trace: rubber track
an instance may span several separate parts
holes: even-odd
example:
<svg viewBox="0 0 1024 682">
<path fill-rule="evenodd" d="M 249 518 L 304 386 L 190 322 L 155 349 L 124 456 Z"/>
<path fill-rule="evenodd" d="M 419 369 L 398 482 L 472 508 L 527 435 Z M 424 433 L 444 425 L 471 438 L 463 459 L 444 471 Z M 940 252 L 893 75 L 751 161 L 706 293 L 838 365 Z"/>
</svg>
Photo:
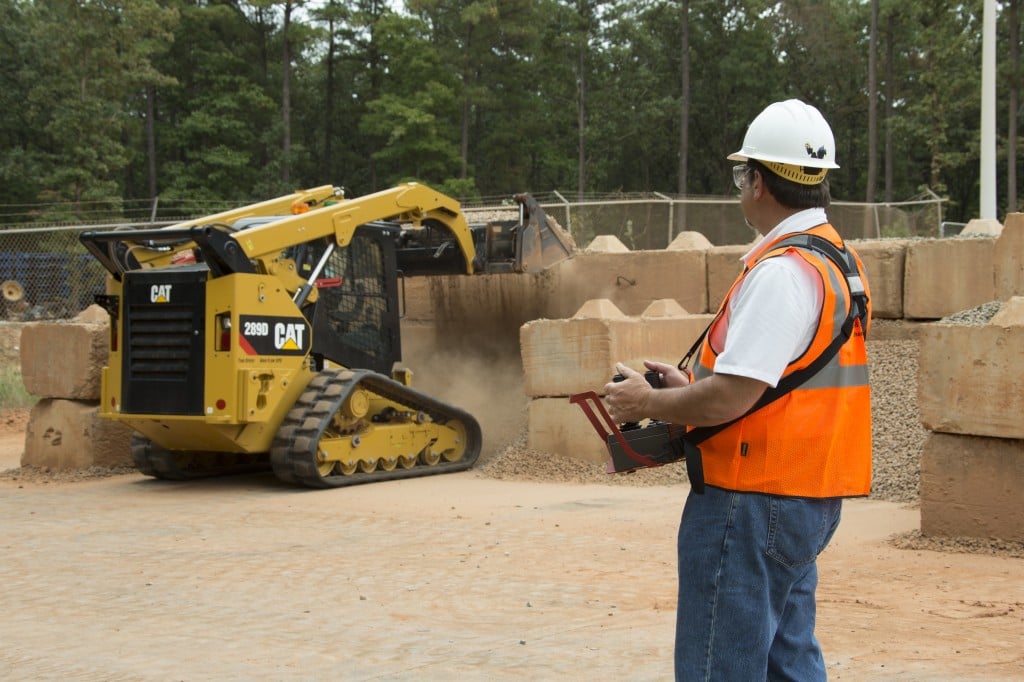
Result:
<svg viewBox="0 0 1024 682">
<path fill-rule="evenodd" d="M 459 408 L 421 393 L 378 373 L 363 370 L 325 369 L 312 379 L 279 428 L 270 451 L 271 464 L 276 476 L 283 481 L 313 488 L 333 488 L 358 484 L 447 473 L 466 470 L 474 464 L 480 453 L 482 442 L 480 426 L 474 417 Z M 455 418 L 465 426 L 467 441 L 463 457 L 455 462 L 440 461 L 437 465 L 426 465 L 420 462 L 408 469 L 397 467 L 391 471 L 376 470 L 366 473 L 358 471 L 350 475 L 336 474 L 324 477 L 318 471 L 316 457 L 321 438 L 333 416 L 358 386 L 416 412 L 423 412 L 436 422 L 443 423 Z"/>
<path fill-rule="evenodd" d="M 201 453 L 183 469 L 178 460 L 190 454 L 165 449 L 139 434 L 134 434 L 131 440 L 131 452 L 135 466 L 142 474 L 160 479 L 180 481 L 264 471 L 269 468 L 265 456 L 262 462 L 254 455 L 242 455 L 241 457 L 251 460 L 246 462 L 227 464 L 221 462 L 225 455 L 217 452 Z"/>
</svg>

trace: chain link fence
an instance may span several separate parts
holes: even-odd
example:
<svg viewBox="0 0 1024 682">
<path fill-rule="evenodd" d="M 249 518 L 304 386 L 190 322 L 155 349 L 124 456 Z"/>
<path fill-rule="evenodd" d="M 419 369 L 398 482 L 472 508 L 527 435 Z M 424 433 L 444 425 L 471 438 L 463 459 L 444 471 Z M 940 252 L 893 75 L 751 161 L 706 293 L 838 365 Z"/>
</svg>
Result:
<svg viewBox="0 0 1024 682">
<path fill-rule="evenodd" d="M 84 248 L 77 239 L 82 228 L 59 227 L 55 228 L 16 229 L 0 230 L 0 319 L 21 321 L 71 318 L 92 303 L 94 294 L 103 292 L 105 286 L 104 269 Z"/>
<path fill-rule="evenodd" d="M 746 225 L 737 197 L 671 197 L 658 193 L 598 198 L 587 198 L 569 201 L 557 193 L 535 196 L 547 212 L 572 234 L 578 245 L 584 247 L 599 235 L 614 235 L 631 250 L 655 250 L 667 247 L 681 231 L 701 232 L 714 246 L 749 243 L 756 237 L 755 231 Z M 941 228 L 943 217 L 942 199 L 929 192 L 904 202 L 883 204 L 833 201 L 828 211 L 830 220 L 845 239 L 936 237 L 945 236 Z"/>
<path fill-rule="evenodd" d="M 169 219 L 153 213 L 150 221 L 139 223 L 116 222 L 40 227 L 21 225 L 0 228 L 0 320 L 24 321 L 71 318 L 92 303 L 94 295 L 105 291 L 105 271 L 81 244 L 77 236 L 85 230 L 106 230 L 121 227 L 156 227 L 230 208 L 224 205 L 208 206 L 192 214 Z M 738 199 L 715 197 L 691 198 L 670 197 L 659 193 L 581 197 L 571 201 L 558 192 L 534 195 L 546 211 L 571 233 L 579 248 L 585 248 L 597 235 L 615 235 L 629 250 L 656 250 L 666 248 L 681 231 L 702 233 L 713 245 L 744 244 L 752 241 L 756 233 L 745 225 Z M 915 237 L 939 237 L 949 233 L 942 223 L 942 199 L 930 193 L 899 204 L 874 204 L 834 202 L 829 210 L 830 218 L 844 238 Z M 488 216 L 514 211 L 513 203 L 506 197 L 463 204 L 468 222 L 483 222 Z"/>
</svg>

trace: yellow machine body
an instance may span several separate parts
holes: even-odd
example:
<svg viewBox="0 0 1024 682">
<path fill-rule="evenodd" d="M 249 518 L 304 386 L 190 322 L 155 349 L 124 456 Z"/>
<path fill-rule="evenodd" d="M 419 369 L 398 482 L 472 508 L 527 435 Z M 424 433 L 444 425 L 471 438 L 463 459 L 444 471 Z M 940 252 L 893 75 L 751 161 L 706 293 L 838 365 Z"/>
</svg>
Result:
<svg viewBox="0 0 1024 682">
<path fill-rule="evenodd" d="M 174 480 L 270 466 L 280 479 L 312 487 L 333 487 L 368 481 L 458 470 L 471 466 L 479 453 L 481 437 L 478 422 L 467 412 L 414 390 L 409 384 L 410 373 L 394 366 L 400 356 L 399 289 L 402 276 L 540 271 L 570 254 L 572 242 L 528 195 L 518 195 L 520 220 L 469 226 L 456 201 L 423 185 L 412 183 L 350 200 L 333 186 L 323 186 L 164 228 L 83 233 L 80 240 L 109 271 L 107 294 L 98 298 L 111 315 L 110 361 L 103 371 L 100 416 L 126 423 L 134 429 L 133 457 L 143 473 Z"/>
</svg>

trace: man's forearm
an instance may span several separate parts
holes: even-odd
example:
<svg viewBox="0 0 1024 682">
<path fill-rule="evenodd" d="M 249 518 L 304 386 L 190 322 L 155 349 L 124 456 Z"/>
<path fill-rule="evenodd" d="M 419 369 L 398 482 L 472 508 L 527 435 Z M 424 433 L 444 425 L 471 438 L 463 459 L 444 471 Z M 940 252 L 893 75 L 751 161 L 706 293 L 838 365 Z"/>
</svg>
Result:
<svg viewBox="0 0 1024 682">
<path fill-rule="evenodd" d="M 769 386 L 758 380 L 732 375 L 717 374 L 683 387 L 652 390 L 647 397 L 646 409 L 648 417 L 682 425 L 697 426 L 711 426 L 726 422 L 741 416 L 749 410 Z"/>
</svg>

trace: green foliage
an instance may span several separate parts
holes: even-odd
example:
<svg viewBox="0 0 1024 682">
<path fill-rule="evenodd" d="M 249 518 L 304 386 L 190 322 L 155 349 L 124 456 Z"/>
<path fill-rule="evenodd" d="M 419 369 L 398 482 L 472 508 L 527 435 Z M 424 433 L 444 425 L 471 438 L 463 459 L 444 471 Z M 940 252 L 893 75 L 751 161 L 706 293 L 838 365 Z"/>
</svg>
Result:
<svg viewBox="0 0 1024 682">
<path fill-rule="evenodd" d="M 687 10 L 689 78 L 687 194 L 720 195 L 733 193 L 726 155 L 738 148 L 749 120 L 770 101 L 798 96 L 820 107 L 835 131 L 840 169 L 830 176 L 836 199 L 859 199 L 866 192 L 868 26 L 870 3 L 858 0 L 408 0 L 400 10 L 378 0 L 240 0 L 110 0 L 105 2 L 0 0 L 0 205 L 50 204 L 60 208 L 23 209 L 39 219 L 117 218 L 125 205 L 144 205 L 159 195 L 161 205 L 267 196 L 303 186 L 337 183 L 358 196 L 412 177 L 465 197 L 528 191 L 676 191 L 682 129 L 682 28 Z M 893 199 L 913 196 L 922 185 L 945 195 L 950 220 L 964 220 L 977 211 L 981 0 L 950 5 L 939 0 L 879 0 L 879 153 L 891 168 Z M 999 102 L 1019 80 L 1019 65 L 1008 64 L 1008 3 L 999 3 Z M 1004 146 L 1007 107 L 999 106 L 997 125 Z"/>
<path fill-rule="evenodd" d="M 37 200 L 81 202 L 104 201 L 118 202 L 123 196 L 121 182 L 124 171 L 132 161 L 132 151 L 125 138 L 131 120 L 138 112 L 131 107 L 139 86 L 167 82 L 152 66 L 151 57 L 165 48 L 177 13 L 163 8 L 154 0 L 129 0 L 108 4 L 54 0 L 53 2 L 21 4 L 20 68 L 12 77 L 21 88 L 24 121 L 34 132 L 30 145 L 38 171 L 34 184 Z M 71 218 L 84 217 L 76 205 Z"/>
<path fill-rule="evenodd" d="M 38 398 L 28 393 L 24 386 L 20 369 L 13 366 L 0 366 L 0 408 L 22 408 L 29 407 L 36 403 Z"/>
<path fill-rule="evenodd" d="M 439 183 L 435 183 L 431 185 L 441 192 L 449 196 L 458 197 L 465 201 L 469 201 L 478 200 L 481 196 L 476 187 L 475 179 L 470 178 L 449 178 Z"/>
<path fill-rule="evenodd" d="M 898 219 L 884 224 L 881 229 L 881 238 L 909 238 L 915 236 L 912 231 L 909 222 L 905 219 Z"/>
</svg>

